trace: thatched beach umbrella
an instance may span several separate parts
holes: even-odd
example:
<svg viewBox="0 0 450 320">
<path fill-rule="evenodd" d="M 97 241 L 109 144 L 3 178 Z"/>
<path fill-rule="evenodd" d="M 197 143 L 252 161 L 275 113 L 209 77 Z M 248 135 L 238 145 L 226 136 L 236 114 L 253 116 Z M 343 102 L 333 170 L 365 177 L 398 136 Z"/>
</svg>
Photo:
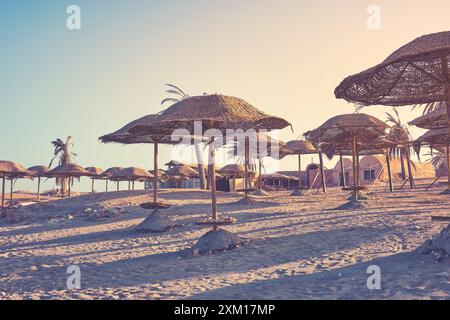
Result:
<svg viewBox="0 0 450 320">
<path fill-rule="evenodd" d="M 37 177 L 38 182 L 37 189 L 37 200 L 39 203 L 40 197 L 40 188 L 41 178 L 47 178 L 51 177 L 50 174 L 50 168 L 46 166 L 35 166 L 28 169 L 28 171 L 30 171 L 32 175 L 32 177 Z"/>
<path fill-rule="evenodd" d="M 422 36 L 403 46 L 392 54 L 380 64 L 358 74 L 346 78 L 335 90 L 335 96 L 362 106 L 377 105 L 400 106 L 446 102 L 447 127 L 450 132 L 450 65 L 450 31 L 446 31 Z M 450 189 L 450 174 L 447 185 Z M 441 116 L 439 122 L 446 122 Z"/>
<path fill-rule="evenodd" d="M 158 154 L 159 144 L 177 145 L 183 142 L 182 137 L 172 137 L 172 132 L 168 133 L 158 132 L 152 134 L 142 135 L 135 135 L 129 132 L 130 129 L 140 126 L 151 125 L 159 115 L 150 114 L 131 122 L 115 132 L 101 137 L 98 139 L 104 143 L 136 144 L 153 144 L 154 148 L 154 160 L 153 158 L 154 168 L 153 172 L 159 172 L 158 163 Z M 153 206 L 155 209 L 168 207 L 168 204 L 158 203 L 158 193 L 159 175 L 153 175 Z M 148 207 L 152 204 L 144 204 Z"/>
<path fill-rule="evenodd" d="M 170 180 L 176 181 L 187 180 L 195 178 L 199 178 L 199 173 L 195 170 L 188 166 L 184 165 L 179 165 L 171 168 L 166 171 L 164 175 L 166 177 Z"/>
<path fill-rule="evenodd" d="M 215 94 L 191 97 L 176 103 L 161 113 L 152 125 L 137 126 L 129 131 L 139 136 L 158 133 L 171 134 L 175 129 L 180 129 L 192 135 L 204 135 L 207 130 L 216 130 L 216 134 L 211 134 L 209 145 L 210 150 L 209 155 L 209 171 L 211 174 L 210 181 L 211 179 L 212 220 L 215 231 L 218 221 L 217 216 L 216 193 L 215 170 L 215 152 L 217 133 L 219 131 L 223 134 L 229 129 L 240 129 L 244 130 L 253 129 L 264 129 L 268 130 L 281 129 L 289 125 L 286 120 L 266 114 L 252 106 L 248 103 L 241 99 L 233 97 Z"/>
<path fill-rule="evenodd" d="M 28 172 L 26 168 L 19 164 L 11 161 L 6 161 L 2 160 L 4 161 L 0 161 L 0 175 L 2 178 L 2 197 L 1 208 L 3 209 L 5 206 L 5 182 L 6 178 L 10 178 L 13 179 L 14 177 L 25 176 L 30 174 L 30 172 Z M 12 184 L 12 179 L 11 182 Z"/>
<path fill-rule="evenodd" d="M 95 167 L 86 167 L 85 170 L 89 172 L 91 175 L 92 185 L 91 192 L 94 193 L 94 186 L 95 180 L 102 176 L 103 171 L 101 168 Z"/>
<path fill-rule="evenodd" d="M 319 155 L 322 184 L 323 191 L 326 192 L 326 184 L 324 175 L 323 162 L 323 158 L 322 154 L 320 150 L 316 149 L 310 141 L 304 140 L 295 140 L 287 142 L 286 146 L 288 150 L 289 150 L 291 154 L 298 155 L 298 170 L 299 186 L 298 190 L 293 192 L 292 195 L 301 195 L 301 170 L 302 172 L 301 157 L 302 155 L 313 154 L 317 154 Z"/>
<path fill-rule="evenodd" d="M 81 166 L 71 163 L 66 163 L 68 164 L 63 164 L 57 167 L 50 171 L 49 175 L 56 177 L 65 178 L 69 178 L 68 195 L 70 199 L 71 196 L 71 179 L 74 178 L 79 178 L 83 176 L 91 176 L 91 174 Z M 64 190 L 62 190 L 62 197 L 64 197 Z"/>
<path fill-rule="evenodd" d="M 290 153 L 285 143 L 272 137 L 267 134 L 257 133 L 253 134 L 249 134 L 247 140 L 245 135 L 237 135 L 232 142 L 232 149 L 229 153 L 233 158 L 237 156 L 244 159 L 244 183 L 246 187 L 244 189 L 244 198 L 237 202 L 237 204 L 251 204 L 254 202 L 248 196 L 249 174 L 250 160 L 254 160 L 258 159 L 259 164 L 258 187 L 255 194 L 258 195 L 267 195 L 267 193 L 262 190 L 262 160 L 266 157 L 271 157 L 277 160 L 282 159 L 285 155 Z"/>
<path fill-rule="evenodd" d="M 133 167 L 128 167 L 114 173 L 111 178 L 114 179 L 119 180 L 132 181 L 134 186 L 134 181 L 145 181 L 150 180 L 154 176 L 151 174 L 146 170 L 141 168 Z"/>
<path fill-rule="evenodd" d="M 397 144 L 385 137 L 381 137 L 370 142 L 363 143 L 357 142 L 356 147 L 358 151 L 358 156 L 377 155 L 385 155 L 388 172 L 388 180 L 389 184 L 390 192 L 393 192 L 393 188 L 391 166 L 390 151 L 397 146 Z M 353 156 L 353 147 L 351 143 L 321 143 L 321 149 L 326 155 L 330 160 L 334 155 L 339 154 L 340 156 L 341 173 L 342 175 L 344 188 L 346 188 L 345 181 L 345 174 L 343 160 L 343 156 Z M 356 164 L 357 172 L 358 173 L 356 179 L 359 186 L 359 157 Z"/>
<path fill-rule="evenodd" d="M 108 180 L 112 180 L 112 176 L 124 168 L 120 167 L 111 167 L 102 173 L 100 177 L 101 178 L 106 180 L 106 191 L 108 191 Z M 120 188 L 119 182 L 120 184 L 120 181 L 119 180 L 115 180 L 116 184 L 116 188 L 118 192 Z"/>
<path fill-rule="evenodd" d="M 380 120 L 370 115 L 357 113 L 358 114 L 346 114 L 337 116 L 330 119 L 317 129 L 305 133 L 305 137 L 320 149 L 322 144 L 346 144 L 351 145 L 353 166 L 353 186 L 354 202 L 358 203 L 358 192 L 360 188 L 357 178 L 358 174 L 357 162 L 359 157 L 358 144 L 364 145 L 387 135 L 388 125 Z"/>
</svg>

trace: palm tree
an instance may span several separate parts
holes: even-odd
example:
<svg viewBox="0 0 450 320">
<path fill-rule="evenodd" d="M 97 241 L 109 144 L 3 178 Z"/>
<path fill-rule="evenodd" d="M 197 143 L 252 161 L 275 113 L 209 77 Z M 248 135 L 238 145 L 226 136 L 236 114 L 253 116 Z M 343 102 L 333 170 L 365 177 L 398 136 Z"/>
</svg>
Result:
<svg viewBox="0 0 450 320">
<path fill-rule="evenodd" d="M 78 155 L 70 150 L 74 145 L 72 137 L 68 136 L 65 142 L 59 138 L 51 142 L 54 148 L 54 155 L 49 164 L 50 169 L 55 159 L 58 159 L 58 165 L 61 165 L 69 163 L 73 163 L 73 158 Z M 67 186 L 65 177 L 56 179 L 56 184 L 61 186 L 61 192 L 65 193 Z"/>
<path fill-rule="evenodd" d="M 205 169 L 203 163 L 203 154 L 201 146 L 201 143 L 194 143 L 196 155 L 198 168 L 200 183 L 200 188 L 203 190 L 207 189 L 205 175 Z M 165 84 L 170 88 L 165 92 L 177 96 L 173 97 L 165 98 L 161 103 L 162 105 L 168 102 L 176 103 L 191 97 L 178 87 L 172 84 Z"/>
<path fill-rule="evenodd" d="M 386 112 L 387 118 L 386 123 L 392 126 L 391 127 L 389 134 L 390 139 L 397 143 L 405 142 L 413 140 L 408 128 L 408 127 L 403 125 L 400 119 L 400 117 L 397 109 L 393 107 L 394 115 Z M 410 187 L 413 188 L 414 184 L 412 173 L 411 166 L 415 167 L 410 158 L 411 154 L 410 146 L 404 146 L 399 147 L 393 147 L 391 150 L 391 155 L 394 159 L 400 157 L 402 179 L 405 180 L 406 179 L 406 175 L 404 163 L 404 159 L 406 158 L 407 162 Z"/>
</svg>

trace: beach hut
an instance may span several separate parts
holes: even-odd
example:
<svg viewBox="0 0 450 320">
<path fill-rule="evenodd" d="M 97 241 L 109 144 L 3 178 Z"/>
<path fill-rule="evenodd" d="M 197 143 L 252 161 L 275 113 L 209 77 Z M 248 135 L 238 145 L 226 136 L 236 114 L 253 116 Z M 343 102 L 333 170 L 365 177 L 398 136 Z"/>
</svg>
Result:
<svg viewBox="0 0 450 320">
<path fill-rule="evenodd" d="M 91 192 L 93 193 L 95 192 L 94 187 L 95 180 L 102 176 L 103 171 L 101 168 L 95 167 L 88 167 L 84 169 L 89 172 L 91 175 Z"/>
<path fill-rule="evenodd" d="M 49 174 L 54 177 L 64 178 L 68 178 L 69 179 L 68 188 L 68 196 L 70 199 L 71 195 L 71 191 L 72 179 L 75 178 L 79 178 L 85 176 L 91 176 L 91 174 L 81 166 L 71 163 L 67 163 L 59 166 L 50 171 Z M 62 197 L 64 197 L 64 189 L 62 189 Z"/>
<path fill-rule="evenodd" d="M 51 177 L 50 172 L 51 171 L 49 167 L 45 166 L 35 166 L 28 169 L 28 170 L 33 178 L 37 178 L 37 200 L 39 203 L 40 199 L 40 190 L 41 178 L 47 178 Z"/>
<path fill-rule="evenodd" d="M 7 178 L 11 179 L 11 196 L 12 194 L 12 186 L 13 180 L 14 178 L 26 176 L 31 174 L 28 170 L 21 165 L 15 162 L 2 160 L 1 162 L 0 160 L 0 175 L 2 178 L 2 197 L 1 208 L 3 209 L 5 206 L 5 182 Z"/>
<path fill-rule="evenodd" d="M 320 149 L 326 146 L 328 147 L 327 156 L 330 157 L 336 151 L 344 148 L 336 146 L 351 146 L 353 170 L 353 187 L 349 188 L 353 190 L 353 203 L 357 205 L 359 191 L 362 190 L 358 180 L 359 174 L 357 163 L 359 163 L 359 155 L 361 147 L 365 144 L 369 144 L 387 135 L 387 129 L 390 127 L 380 120 L 370 115 L 359 113 L 354 114 L 345 114 L 334 117 L 328 120 L 317 129 L 305 133 L 305 137 Z"/>
<path fill-rule="evenodd" d="M 244 164 L 228 164 L 217 171 L 221 177 L 217 179 L 217 189 L 220 191 L 231 192 L 235 192 L 241 189 L 245 189 L 245 175 L 246 173 Z M 255 174 L 251 169 L 249 175 L 251 180 L 255 178 Z"/>
<path fill-rule="evenodd" d="M 270 130 L 281 129 L 290 125 L 286 120 L 268 115 L 257 109 L 245 101 L 235 97 L 215 94 L 211 95 L 206 95 L 190 97 L 176 103 L 158 115 L 157 120 L 151 125 L 137 126 L 129 132 L 140 136 L 162 132 L 169 134 L 177 129 L 181 129 L 193 135 L 198 134 L 210 133 L 210 129 L 217 133 L 209 136 L 209 154 L 208 165 L 211 176 L 211 189 L 212 217 L 213 231 L 201 238 L 200 242 L 204 244 L 208 243 L 208 239 L 216 239 L 219 234 L 217 230 L 217 226 L 220 222 L 217 215 L 215 169 L 215 148 L 219 145 L 216 140 L 218 133 L 225 134 L 227 130 L 247 130 L 251 129 L 256 130 Z M 219 233 L 226 236 L 223 239 L 233 240 L 238 238 L 228 232 L 221 232 Z M 225 246 L 229 248 L 230 242 Z"/>
<path fill-rule="evenodd" d="M 346 78 L 335 89 L 335 97 L 357 104 L 361 107 L 371 105 L 402 106 L 445 102 L 447 118 L 438 117 L 441 124 L 447 124 L 447 129 L 450 130 L 449 120 L 450 104 L 450 31 L 446 31 L 422 36 L 403 46 L 394 52 L 381 63 L 371 68 Z M 448 187 L 450 190 L 450 175 L 448 175 Z"/>
</svg>

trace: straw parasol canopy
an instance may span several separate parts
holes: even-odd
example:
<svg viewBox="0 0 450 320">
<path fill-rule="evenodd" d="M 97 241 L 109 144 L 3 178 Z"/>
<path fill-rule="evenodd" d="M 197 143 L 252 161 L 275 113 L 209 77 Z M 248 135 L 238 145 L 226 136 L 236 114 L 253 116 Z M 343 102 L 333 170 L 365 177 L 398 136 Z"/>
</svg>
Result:
<svg viewBox="0 0 450 320">
<path fill-rule="evenodd" d="M 450 54 L 450 31 L 446 31 L 422 36 L 399 48 L 380 64 L 357 74 L 347 77 L 335 90 L 335 96 L 360 105 L 379 105 L 396 106 L 424 104 L 442 101 L 448 101 L 450 81 L 448 69 Z"/>
<path fill-rule="evenodd" d="M 278 117 L 271 116 L 257 109 L 245 101 L 239 98 L 228 96 L 215 94 L 213 95 L 207 95 L 190 97 L 178 102 L 159 114 L 159 115 L 151 125 L 137 126 L 128 131 L 139 136 L 157 133 L 164 133 L 169 134 L 178 129 L 182 129 L 192 134 L 203 135 L 207 130 L 212 129 L 218 130 L 223 133 L 230 129 L 263 129 L 270 130 L 281 129 L 291 125 L 287 121 Z M 209 146 L 210 150 L 209 155 L 209 171 L 211 175 L 212 220 L 215 230 L 217 225 L 216 187 L 215 176 L 215 144 L 216 137 L 212 137 Z M 198 123 L 201 123 L 201 131 L 197 133 L 198 129 Z"/>
<path fill-rule="evenodd" d="M 103 171 L 101 168 L 95 167 L 86 167 L 85 170 L 89 172 L 91 174 L 92 186 L 91 192 L 93 193 L 95 192 L 94 188 L 95 180 L 101 178 Z"/>
<path fill-rule="evenodd" d="M 66 178 L 71 178 L 75 177 L 79 178 L 83 176 L 91 176 L 91 173 L 90 173 L 82 167 L 78 165 L 71 163 L 67 163 L 59 166 L 50 171 L 50 175 L 55 177 Z M 69 185 L 68 194 L 69 198 L 71 195 L 71 184 L 69 180 Z"/>
<path fill-rule="evenodd" d="M 45 166 L 33 166 L 35 167 L 28 168 L 28 170 L 31 174 L 32 177 L 37 177 L 38 181 L 37 192 L 37 201 L 41 200 L 40 199 L 40 188 L 41 178 L 44 177 L 51 177 L 50 173 L 51 169 L 49 167 Z"/>
<path fill-rule="evenodd" d="M 422 36 L 403 46 L 392 54 L 381 64 L 355 75 L 346 78 L 335 90 L 336 97 L 356 103 L 360 106 L 375 105 L 384 105 L 397 106 L 438 103 L 445 102 L 447 117 L 447 126 L 450 136 L 450 66 L 450 31 L 446 31 Z M 448 187 L 450 190 L 450 173 L 448 179 Z M 450 159 L 447 157 L 448 165 L 450 164 Z"/>
<path fill-rule="evenodd" d="M 337 116 L 330 119 L 318 128 L 309 132 L 305 133 L 305 137 L 321 150 L 322 144 L 329 145 L 342 144 L 351 146 L 353 167 L 353 189 L 354 193 L 353 198 L 355 205 L 358 201 L 359 179 L 358 175 L 359 157 L 359 151 L 364 144 L 368 144 L 388 135 L 388 125 L 375 117 L 366 114 L 358 113 L 356 114 L 346 114 Z"/>
<path fill-rule="evenodd" d="M 113 175 L 114 175 L 118 172 L 124 168 L 121 167 L 112 167 L 104 171 L 101 175 L 102 178 L 107 179 L 111 179 Z"/>
<path fill-rule="evenodd" d="M 286 146 L 289 151 L 293 154 L 300 154 L 298 155 L 305 154 L 315 154 L 319 152 L 319 150 L 315 148 L 313 144 L 309 141 L 305 140 L 294 140 L 286 143 Z"/>
<path fill-rule="evenodd" d="M 151 134 L 137 135 L 130 133 L 130 129 L 137 127 L 151 125 L 158 117 L 158 115 L 150 114 L 131 122 L 115 132 L 110 134 L 105 135 L 99 138 L 100 141 L 104 143 L 137 144 L 153 144 L 154 148 L 154 168 L 153 172 L 159 171 L 158 166 L 158 150 L 159 144 L 165 144 L 176 145 L 185 143 L 186 139 L 190 145 L 193 136 L 178 136 L 172 136 L 172 132 L 166 132 L 158 131 Z M 152 207 L 156 209 L 161 209 L 169 207 L 169 204 L 158 203 L 158 193 L 159 175 L 153 175 L 153 204 L 144 204 L 146 209 Z M 194 140 L 203 142 L 204 140 L 197 138 Z"/>
<path fill-rule="evenodd" d="M 82 167 L 78 165 L 71 163 L 66 163 L 68 164 L 63 164 L 57 167 L 50 171 L 50 175 L 54 176 L 67 177 L 74 177 L 91 176 L 91 173 L 86 170 Z"/>
<path fill-rule="evenodd" d="M 49 167 L 45 166 L 35 166 L 28 168 L 28 170 L 31 173 L 32 177 L 50 177 L 50 173 L 51 169 Z"/>
<path fill-rule="evenodd" d="M 10 161 L 0 161 L 0 175 L 5 176 L 9 176 L 7 177 L 14 176 L 26 175 L 30 174 L 30 172 L 20 164 Z"/>
<path fill-rule="evenodd" d="M 245 165 L 241 164 L 230 164 L 228 165 L 227 165 L 218 170 L 218 173 L 224 176 L 243 176 L 245 173 Z"/>
<path fill-rule="evenodd" d="M 102 175 L 103 171 L 101 168 L 95 167 L 86 167 L 85 170 L 89 172 L 93 177 L 100 176 Z"/>
<path fill-rule="evenodd" d="M 437 106 L 434 110 L 424 114 L 408 123 L 409 125 L 413 125 L 425 129 L 431 129 L 448 128 L 448 119 L 445 102 L 439 102 Z"/>
<path fill-rule="evenodd" d="M 12 179 L 29 175 L 31 175 L 31 173 L 25 168 L 21 165 L 15 162 L 2 160 L 1 162 L 0 160 L 0 176 L 2 176 L 2 199 L 1 208 L 3 209 L 5 206 L 5 183 L 6 177 L 12 178 L 11 179 L 11 189 L 12 187 Z M 12 197 L 12 192 L 11 195 Z"/>
<path fill-rule="evenodd" d="M 170 133 L 177 129 L 186 129 L 192 134 L 194 134 L 194 121 L 202 122 L 203 126 L 203 132 L 209 129 L 215 129 L 225 131 L 229 129 L 239 128 L 245 130 L 258 128 L 271 130 L 284 128 L 290 125 L 287 121 L 278 117 L 271 116 L 259 110 L 240 98 L 216 94 L 211 95 L 195 96 L 176 103 L 164 111 L 156 118 L 153 126 L 143 125 L 138 125 L 130 129 L 130 133 L 135 134 L 140 136 L 159 132 L 154 130 L 157 128 L 165 132 Z"/>
<path fill-rule="evenodd" d="M 112 179 L 123 180 L 131 181 L 142 180 L 148 180 L 154 176 L 144 169 L 135 167 L 128 167 L 116 172 L 112 175 Z"/>
<path fill-rule="evenodd" d="M 199 173 L 195 170 L 188 166 L 182 165 L 178 165 L 180 166 L 175 166 L 171 168 L 165 172 L 165 176 L 170 177 L 180 177 L 183 179 L 199 178 Z"/>
<path fill-rule="evenodd" d="M 355 137 L 357 142 L 370 142 L 386 134 L 386 130 L 390 127 L 386 123 L 372 116 L 361 113 L 357 113 L 353 114 L 346 114 L 335 116 L 327 121 L 317 129 L 305 133 L 305 137 L 315 145 L 319 145 L 324 142 L 340 143 L 351 142 L 353 137 Z"/>
</svg>

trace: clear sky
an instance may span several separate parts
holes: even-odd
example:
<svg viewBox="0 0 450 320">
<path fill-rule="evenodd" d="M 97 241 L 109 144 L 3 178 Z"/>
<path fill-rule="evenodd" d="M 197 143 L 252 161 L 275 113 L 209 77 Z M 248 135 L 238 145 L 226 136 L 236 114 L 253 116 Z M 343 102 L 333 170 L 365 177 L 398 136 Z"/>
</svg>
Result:
<svg viewBox="0 0 450 320">
<path fill-rule="evenodd" d="M 76 162 L 84 166 L 137 166 L 152 168 L 152 152 L 150 146 L 103 145 L 97 141 L 99 136 L 110 132 L 139 117 L 162 110 L 160 101 L 166 97 L 164 83 L 176 84 L 192 95 L 207 93 L 219 93 L 241 97 L 263 111 L 285 118 L 293 124 L 295 132 L 285 129 L 280 134 L 281 140 L 290 140 L 319 125 L 334 115 L 353 112 L 353 105 L 334 99 L 334 89 L 345 76 L 358 72 L 380 62 L 395 49 L 421 35 L 450 29 L 450 2 L 446 0 L 372 0 L 307 1 L 297 0 L 196 0 L 188 1 L 126 0 L 76 0 L 66 1 L 40 0 L 0 1 L 0 37 L 1 41 L 0 78 L 1 138 L 0 159 L 17 161 L 27 167 L 40 164 L 48 165 L 52 155 L 51 140 L 72 135 L 75 142 Z M 73 3 L 81 8 L 81 30 L 66 29 L 66 8 Z M 381 30 L 370 30 L 367 26 L 367 8 L 374 3 L 381 9 Z M 367 107 L 365 112 L 385 119 L 384 112 L 390 111 L 390 107 Z M 413 119 L 420 111 L 412 112 L 409 106 L 400 109 L 403 122 Z M 282 169 L 295 169 L 298 162 L 293 156 L 281 162 Z M 170 147 L 162 147 L 161 164 L 170 159 Z M 34 188 L 30 182 L 20 182 L 17 188 Z M 74 188 L 88 190 L 89 182 L 85 181 Z M 416 137 L 421 130 L 411 130 Z"/>
</svg>

